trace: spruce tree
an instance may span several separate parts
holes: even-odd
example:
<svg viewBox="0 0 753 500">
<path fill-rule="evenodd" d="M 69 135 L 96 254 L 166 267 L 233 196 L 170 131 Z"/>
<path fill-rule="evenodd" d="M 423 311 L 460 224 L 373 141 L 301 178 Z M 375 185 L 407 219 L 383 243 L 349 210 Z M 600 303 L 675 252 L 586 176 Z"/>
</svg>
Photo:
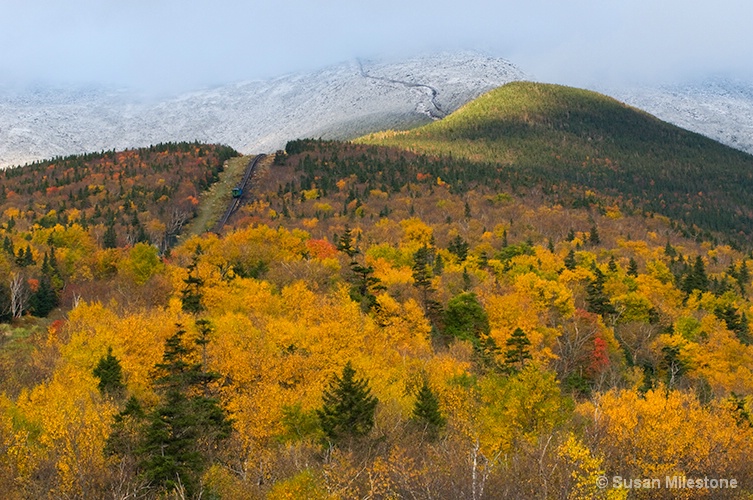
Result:
<svg viewBox="0 0 753 500">
<path fill-rule="evenodd" d="M 518 327 L 513 332 L 511 336 L 507 339 L 506 344 L 504 367 L 508 373 L 516 373 L 524 368 L 526 361 L 532 359 L 529 349 L 531 345 L 530 341 L 523 330 Z"/>
<path fill-rule="evenodd" d="M 183 311 L 194 314 L 200 314 L 204 309 L 202 302 L 203 292 L 201 291 L 204 281 L 198 274 L 198 266 L 200 251 L 198 247 L 192 258 L 192 262 L 187 267 L 188 275 L 183 281 L 186 286 L 181 292 L 181 301 Z"/>
<path fill-rule="evenodd" d="M 466 260 L 469 249 L 469 245 L 460 235 L 456 235 L 450 242 L 447 249 L 449 252 L 457 256 L 459 261 L 463 262 Z"/>
<path fill-rule="evenodd" d="M 374 270 L 373 266 L 360 265 L 357 260 L 351 261 L 351 269 L 353 276 L 351 279 L 352 284 L 350 294 L 351 298 L 361 304 L 363 310 L 367 312 L 373 308 L 376 304 L 376 293 L 386 288 L 381 284 L 381 280 L 373 276 Z"/>
<path fill-rule="evenodd" d="M 411 419 L 423 429 L 428 432 L 430 437 L 435 438 L 439 432 L 446 424 L 446 420 L 441 413 L 438 399 L 425 380 L 417 395 L 413 410 Z"/>
<path fill-rule="evenodd" d="M 351 260 L 351 261 L 355 260 L 355 256 L 360 252 L 356 245 L 355 245 L 350 227 L 346 226 L 343 235 L 339 238 L 336 246 L 337 250 L 342 252 L 346 254 Z"/>
<path fill-rule="evenodd" d="M 117 246 L 117 235 L 115 229 L 114 222 L 107 223 L 106 229 L 103 236 L 103 248 L 107 249 L 116 248 Z"/>
<path fill-rule="evenodd" d="M 371 395 L 371 391 L 366 380 L 356 378 L 356 373 L 349 361 L 343 369 L 342 376 L 334 375 L 323 394 L 323 406 L 317 412 L 322 430 L 330 443 L 335 445 L 367 435 L 371 430 L 374 424 L 374 414 L 379 400 Z"/>
<path fill-rule="evenodd" d="M 50 278 L 47 276 L 42 276 L 39 281 L 39 285 L 36 291 L 31 295 L 29 305 L 34 315 L 38 317 L 46 317 L 59 303 L 59 299 L 57 293 L 52 285 Z"/>
<path fill-rule="evenodd" d="M 692 266 L 688 270 L 688 272 L 683 279 L 681 288 L 685 293 L 690 294 L 695 290 L 698 290 L 704 292 L 708 291 L 709 283 L 708 277 L 705 270 L 705 265 L 701 256 L 699 255 Z"/>
<path fill-rule="evenodd" d="M 586 298 L 587 308 L 588 311 L 599 315 L 612 314 L 617 313 L 614 307 L 610 302 L 604 291 L 604 275 L 598 268 L 594 266 L 593 271 L 596 277 L 588 283 L 586 290 L 587 294 Z"/>
<path fill-rule="evenodd" d="M 116 397 L 122 395 L 125 389 L 123 382 L 122 368 L 119 361 L 112 353 L 112 346 L 108 347 L 107 355 L 102 357 L 93 371 L 93 375 L 99 379 L 98 388 L 101 394 Z"/>
<path fill-rule="evenodd" d="M 598 245 L 600 242 L 600 236 L 598 232 L 597 226 L 594 224 L 591 228 L 589 235 L 589 243 L 594 246 Z"/>
<path fill-rule="evenodd" d="M 627 275 L 634 277 L 638 277 L 638 265 L 634 258 L 632 256 L 629 261 L 627 272 Z"/>
<path fill-rule="evenodd" d="M 575 253 L 573 249 L 570 249 L 564 260 L 564 264 L 567 269 L 570 270 L 574 270 L 577 264 L 576 261 L 575 257 Z"/>
<path fill-rule="evenodd" d="M 608 263 L 608 270 L 612 273 L 616 273 L 618 269 L 616 263 L 614 256 L 610 256 L 610 259 Z"/>
<path fill-rule="evenodd" d="M 440 304 L 433 299 L 435 291 L 432 285 L 431 254 L 431 250 L 425 245 L 418 249 L 414 255 L 414 261 L 412 267 L 412 274 L 414 281 L 413 286 L 420 290 L 422 304 L 424 308 L 425 313 L 431 318 L 440 312 L 441 308 Z"/>
<path fill-rule="evenodd" d="M 465 292 L 452 298 L 448 303 L 447 308 L 444 313 L 444 318 L 445 332 L 450 335 L 462 340 L 467 340 L 478 347 L 481 337 L 490 333 L 490 327 L 487 314 L 477 297 L 475 293 Z"/>
<path fill-rule="evenodd" d="M 6 235 L 3 242 L 3 249 L 10 255 L 15 256 L 15 251 L 13 243 L 11 239 Z"/>
<path fill-rule="evenodd" d="M 199 480 L 210 459 L 208 455 L 218 442 L 228 437 L 232 429 L 231 422 L 217 399 L 207 394 L 208 384 L 220 378 L 217 373 L 204 371 L 202 363 L 194 361 L 194 348 L 183 339 L 185 332 L 178 324 L 177 332 L 166 340 L 163 361 L 154 366 L 159 376 L 155 382 L 155 390 L 162 398 L 162 402 L 148 414 L 139 453 L 141 457 L 140 464 L 146 478 L 154 484 L 162 486 L 169 491 L 177 488 L 180 483 L 189 497 L 198 492 Z"/>
</svg>

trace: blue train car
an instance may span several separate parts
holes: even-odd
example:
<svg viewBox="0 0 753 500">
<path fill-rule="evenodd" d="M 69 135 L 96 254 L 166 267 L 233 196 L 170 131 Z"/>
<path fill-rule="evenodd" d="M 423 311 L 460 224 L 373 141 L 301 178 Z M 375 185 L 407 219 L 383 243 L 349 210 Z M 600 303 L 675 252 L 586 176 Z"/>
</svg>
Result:
<svg viewBox="0 0 753 500">
<path fill-rule="evenodd" d="M 232 194 L 233 198 L 239 198 L 242 196 L 243 192 L 243 190 L 242 189 L 238 187 L 234 187 L 232 190 Z"/>
</svg>

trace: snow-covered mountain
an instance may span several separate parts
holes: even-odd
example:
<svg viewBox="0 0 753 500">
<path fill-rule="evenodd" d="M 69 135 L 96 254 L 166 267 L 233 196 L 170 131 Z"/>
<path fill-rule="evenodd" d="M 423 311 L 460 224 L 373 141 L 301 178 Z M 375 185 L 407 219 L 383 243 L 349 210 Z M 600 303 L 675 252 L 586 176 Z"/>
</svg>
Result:
<svg viewBox="0 0 753 500">
<path fill-rule="evenodd" d="M 645 110 L 663 120 L 684 128 L 704 135 L 727 145 L 753 154 L 753 84 L 727 79 L 713 79 L 698 83 L 679 85 L 647 86 L 617 89 L 596 89 L 637 108 Z"/>
<path fill-rule="evenodd" d="M 131 91 L 100 88 L 38 88 L 21 91 L 0 88 L 0 168 L 61 155 L 144 146 L 160 142 L 197 140 L 227 144 L 244 153 L 270 152 L 283 147 L 288 140 L 302 137 L 349 138 L 378 130 L 407 128 L 442 117 L 490 89 L 512 81 L 529 78 L 522 71 L 506 60 L 471 52 L 458 52 L 419 57 L 397 62 L 352 61 L 310 73 L 293 74 L 269 80 L 238 83 L 157 100 L 149 99 Z M 716 80 L 695 85 L 619 88 L 593 88 L 667 121 L 753 154 L 753 85 L 726 80 Z"/>
<path fill-rule="evenodd" d="M 151 101 L 131 92 L 97 88 L 81 89 L 40 88 L 22 92 L 0 91 L 0 167 L 69 154 L 144 146 L 160 142 L 193 140 L 224 143 L 244 153 L 269 152 L 283 147 L 288 140 L 303 137 L 348 138 L 388 128 L 406 128 L 441 117 L 492 88 L 525 77 L 524 73 L 506 60 L 468 52 L 414 58 L 399 62 L 351 61 L 312 73 L 290 75 L 270 80 L 247 82 L 198 91 L 158 101 Z"/>
</svg>

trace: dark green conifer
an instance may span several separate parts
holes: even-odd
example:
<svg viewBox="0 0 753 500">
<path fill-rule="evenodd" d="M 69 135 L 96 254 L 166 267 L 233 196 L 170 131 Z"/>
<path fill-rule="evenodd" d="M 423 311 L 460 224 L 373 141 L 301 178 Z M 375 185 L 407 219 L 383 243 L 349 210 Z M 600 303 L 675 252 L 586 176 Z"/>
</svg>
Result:
<svg viewBox="0 0 753 500">
<path fill-rule="evenodd" d="M 356 378 L 356 372 L 349 361 L 343 369 L 342 376 L 334 375 L 323 393 L 323 406 L 317 412 L 323 432 L 331 444 L 337 445 L 347 440 L 363 437 L 370 432 L 374 424 L 374 415 L 378 401 L 371 393 L 370 388 L 366 380 Z"/>
<path fill-rule="evenodd" d="M 463 262 L 466 260 L 469 248 L 468 244 L 460 235 L 456 235 L 453 239 L 451 239 L 447 249 L 451 253 L 457 256 L 459 261 Z"/>
<path fill-rule="evenodd" d="M 53 309 L 59 305 L 59 299 L 57 293 L 53 287 L 49 276 L 43 275 L 39 281 L 38 289 L 30 296 L 30 308 L 35 316 L 40 317 L 46 317 Z"/>
<path fill-rule="evenodd" d="M 444 313 L 444 318 L 445 332 L 450 335 L 462 340 L 467 340 L 478 346 L 480 340 L 484 335 L 488 335 L 490 331 L 490 327 L 487 314 L 477 297 L 474 293 L 468 292 L 464 292 L 454 297 L 450 300 Z"/>
<path fill-rule="evenodd" d="M 351 260 L 355 260 L 355 256 L 360 252 L 353 240 L 352 231 L 348 226 L 346 226 L 343 235 L 339 239 L 336 246 L 337 250 L 342 252 L 346 254 Z"/>
<path fill-rule="evenodd" d="M 117 397 L 122 395 L 125 389 L 123 381 L 122 368 L 119 361 L 112 353 L 112 347 L 109 345 L 107 354 L 101 358 L 93 371 L 93 375 L 99 379 L 98 388 L 101 394 L 113 397 Z"/>
<path fill-rule="evenodd" d="M 444 261 L 441 254 L 438 253 L 435 258 L 434 260 L 433 269 L 433 274 L 436 276 L 441 276 L 443 272 L 444 268 Z"/>
<path fill-rule="evenodd" d="M 432 271 L 430 266 L 431 260 L 431 250 L 425 245 L 416 251 L 414 255 L 412 269 L 412 276 L 414 280 L 413 286 L 420 290 L 422 304 L 426 313 L 429 314 L 437 311 L 439 305 L 433 298 L 434 291 L 431 280 L 432 278 Z"/>
<path fill-rule="evenodd" d="M 427 432 L 431 438 L 436 438 L 439 432 L 446 425 L 446 420 L 443 416 L 440 410 L 438 399 L 425 380 L 417 395 L 413 410 L 411 419 Z"/>
<path fill-rule="evenodd" d="M 192 262 L 187 266 L 188 276 L 183 280 L 185 287 L 181 292 L 181 299 L 183 311 L 193 314 L 199 314 L 205 309 L 202 303 L 203 293 L 201 289 L 205 281 L 198 275 L 198 266 L 200 251 L 198 247 L 192 258 Z"/>
<path fill-rule="evenodd" d="M 682 282 L 681 288 L 685 293 L 690 294 L 695 290 L 698 290 L 704 292 L 708 291 L 709 283 L 708 277 L 705 271 L 705 265 L 701 256 L 699 254 L 694 263 L 689 269 Z"/>
<path fill-rule="evenodd" d="M 608 270 L 612 273 L 616 273 L 618 269 L 616 263 L 614 256 L 610 256 L 610 259 L 608 263 Z"/>
<path fill-rule="evenodd" d="M 598 245 L 600 242 L 600 236 L 598 232 L 597 226 L 594 224 L 591 228 L 589 235 L 589 243 L 594 246 Z"/>
<path fill-rule="evenodd" d="M 564 260 L 564 264 L 567 269 L 570 270 L 574 270 L 577 264 L 576 261 L 575 257 L 575 253 L 573 249 L 570 249 Z"/>
<path fill-rule="evenodd" d="M 529 349 L 531 345 L 530 341 L 523 330 L 518 327 L 513 332 L 511 336 L 507 339 L 506 344 L 504 367 L 508 373 L 516 373 L 523 369 L 527 361 L 532 359 Z"/>
<path fill-rule="evenodd" d="M 10 255 L 15 256 L 15 251 L 13 243 L 9 236 L 6 235 L 3 242 L 3 250 Z"/>
<path fill-rule="evenodd" d="M 594 279 L 589 282 L 586 290 L 587 294 L 586 298 L 587 308 L 588 311 L 599 315 L 612 314 L 616 313 L 614 307 L 610 302 L 604 291 L 604 282 L 605 278 L 602 272 L 594 265 L 593 271 L 595 275 Z"/>
<path fill-rule="evenodd" d="M 632 256 L 629 261 L 627 272 L 627 275 L 634 277 L 638 277 L 638 265 L 634 258 Z"/>
<path fill-rule="evenodd" d="M 117 247 L 117 234 L 116 234 L 114 222 L 107 223 L 106 229 L 103 236 L 103 248 L 108 249 Z"/>
<path fill-rule="evenodd" d="M 217 399 L 207 394 L 208 384 L 218 379 L 220 374 L 205 371 L 200 363 L 192 362 L 194 349 L 183 340 L 185 332 L 178 324 L 178 330 L 166 342 L 162 362 L 154 365 L 159 377 L 155 380 L 155 390 L 162 398 L 161 403 L 147 415 L 142 442 L 138 452 L 141 457 L 140 464 L 145 476 L 152 484 L 164 487 L 169 492 L 182 485 L 188 497 L 192 497 L 199 492 L 200 477 L 211 459 L 211 453 L 217 443 L 229 436 L 232 429 L 231 422 Z"/>
</svg>

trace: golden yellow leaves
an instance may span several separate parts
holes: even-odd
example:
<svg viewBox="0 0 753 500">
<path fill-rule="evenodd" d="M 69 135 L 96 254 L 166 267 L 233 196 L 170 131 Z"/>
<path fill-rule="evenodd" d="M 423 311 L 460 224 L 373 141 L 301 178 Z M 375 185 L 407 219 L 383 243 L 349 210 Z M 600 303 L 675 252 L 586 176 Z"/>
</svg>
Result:
<svg viewBox="0 0 753 500">
<path fill-rule="evenodd" d="M 581 403 L 576 412 L 590 421 L 589 435 L 603 435 L 599 447 L 605 455 L 605 467 L 613 473 L 628 477 L 661 477 L 678 475 L 732 477 L 743 472 L 748 466 L 747 458 L 753 450 L 753 437 L 750 426 L 739 426 L 731 412 L 722 406 L 714 404 L 703 407 L 694 395 L 676 391 L 668 391 L 663 387 L 641 395 L 632 390 L 624 391 L 612 390 L 599 397 L 595 403 Z"/>
</svg>

